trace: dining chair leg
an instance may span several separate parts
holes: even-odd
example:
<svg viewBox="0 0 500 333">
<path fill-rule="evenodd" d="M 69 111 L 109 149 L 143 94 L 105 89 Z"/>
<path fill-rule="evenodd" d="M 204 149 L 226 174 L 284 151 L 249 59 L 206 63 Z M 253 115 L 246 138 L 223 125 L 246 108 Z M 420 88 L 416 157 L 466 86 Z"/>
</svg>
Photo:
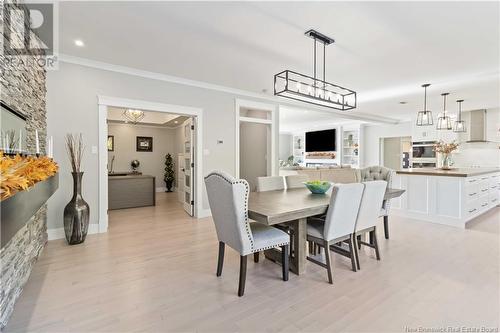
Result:
<svg viewBox="0 0 500 333">
<path fill-rule="evenodd" d="M 356 260 L 354 250 L 354 245 L 353 247 L 354 242 L 354 238 L 351 234 L 348 244 L 349 244 L 350 259 L 351 259 L 352 270 L 355 272 L 357 271 L 356 267 Z"/>
<path fill-rule="evenodd" d="M 389 216 L 385 215 L 383 216 L 384 228 L 385 239 L 389 239 L 389 230 L 388 221 L 388 217 Z"/>
<path fill-rule="evenodd" d="M 370 231 L 369 234 L 369 244 L 374 245 L 374 235 L 375 231 Z"/>
<path fill-rule="evenodd" d="M 244 295 L 245 283 L 246 279 L 247 261 L 247 256 L 240 256 L 240 264 L 239 283 L 238 296 L 240 297 Z"/>
<path fill-rule="evenodd" d="M 333 276 L 331 260 L 330 245 L 330 243 L 326 241 L 324 243 L 325 252 L 326 266 L 328 276 L 328 280 L 330 284 L 333 284 Z"/>
<path fill-rule="evenodd" d="M 260 254 L 259 252 L 255 252 L 254 255 L 254 262 L 257 263 L 259 262 L 259 254 Z"/>
<path fill-rule="evenodd" d="M 360 245 L 359 243 L 358 245 L 359 237 L 360 236 L 352 235 L 352 238 L 354 242 L 353 246 L 354 252 L 357 268 L 359 270 L 360 270 L 360 266 L 359 257 L 358 248 Z"/>
<path fill-rule="evenodd" d="M 216 276 L 221 276 L 223 267 L 224 256 L 225 248 L 225 243 L 223 242 L 219 242 L 219 246 L 218 259 L 217 269 Z"/>
<path fill-rule="evenodd" d="M 357 238 L 357 244 L 358 250 L 361 250 L 361 244 L 362 246 L 361 241 L 361 235 L 358 235 Z"/>
<path fill-rule="evenodd" d="M 379 260 L 380 260 L 380 254 L 378 244 L 376 233 L 376 227 L 374 227 L 373 234 L 373 242 L 372 244 L 374 247 L 376 255 L 376 259 Z"/>
<path fill-rule="evenodd" d="M 289 277 L 289 245 L 283 245 L 285 246 L 281 246 L 282 254 L 282 275 L 283 281 L 288 281 Z"/>
</svg>

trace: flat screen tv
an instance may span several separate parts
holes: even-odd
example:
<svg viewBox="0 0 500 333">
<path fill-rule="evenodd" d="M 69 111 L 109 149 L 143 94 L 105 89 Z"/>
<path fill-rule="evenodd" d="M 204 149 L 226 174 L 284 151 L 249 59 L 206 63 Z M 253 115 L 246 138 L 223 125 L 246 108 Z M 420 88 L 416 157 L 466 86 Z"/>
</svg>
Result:
<svg viewBox="0 0 500 333">
<path fill-rule="evenodd" d="M 330 130 L 325 130 L 309 132 L 306 132 L 305 137 L 305 152 L 319 152 L 332 151 L 336 151 L 336 129 L 328 129 Z"/>
</svg>

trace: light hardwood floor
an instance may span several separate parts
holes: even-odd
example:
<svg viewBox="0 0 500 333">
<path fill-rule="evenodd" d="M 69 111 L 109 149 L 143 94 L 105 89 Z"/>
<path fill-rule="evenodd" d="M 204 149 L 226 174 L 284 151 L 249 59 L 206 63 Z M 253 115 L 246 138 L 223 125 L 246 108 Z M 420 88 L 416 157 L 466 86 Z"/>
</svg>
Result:
<svg viewBox="0 0 500 333">
<path fill-rule="evenodd" d="M 334 254 L 334 285 L 328 285 L 326 270 L 308 262 L 306 274 L 299 277 L 291 273 L 288 283 L 281 280 L 281 267 L 263 259 L 258 265 L 249 260 L 245 297 L 237 297 L 239 255 L 228 248 L 222 278 L 216 278 L 217 239 L 211 218 L 197 220 L 189 218 L 176 201 L 176 194 L 160 194 L 157 198 L 159 206 L 110 212 L 109 233 L 89 236 L 84 244 L 68 247 L 63 240 L 50 241 L 37 263 L 5 331 L 10 332 L 123 332 L 136 331 L 159 332 L 225 332 L 324 331 L 405 332 L 405 327 L 476 326 L 499 327 L 499 207 L 477 219 L 466 231 L 413 220 L 391 217 L 391 240 L 383 239 L 383 227 L 379 231 L 382 261 L 377 262 L 369 249 L 361 251 L 361 272 L 350 272 L 350 260 Z"/>
</svg>

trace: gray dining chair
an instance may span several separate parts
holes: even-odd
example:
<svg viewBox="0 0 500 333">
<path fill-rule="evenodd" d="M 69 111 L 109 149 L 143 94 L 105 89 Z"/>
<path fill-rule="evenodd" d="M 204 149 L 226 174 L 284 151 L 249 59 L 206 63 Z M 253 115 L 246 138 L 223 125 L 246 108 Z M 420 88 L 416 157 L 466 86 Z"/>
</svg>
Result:
<svg viewBox="0 0 500 333">
<path fill-rule="evenodd" d="M 358 250 L 363 245 L 374 249 L 377 260 L 380 260 L 380 253 L 376 233 L 377 220 L 379 216 L 381 206 L 383 201 L 387 186 L 387 181 L 378 180 L 372 181 L 364 182 L 365 187 L 361 201 L 361 205 L 359 211 L 356 223 L 355 233 L 357 240 Z M 363 241 L 361 237 L 367 234 L 370 234 L 369 242 Z M 358 251 L 355 251 L 356 257 L 357 268 L 360 269 Z"/>
<path fill-rule="evenodd" d="M 305 186 L 302 182 L 307 182 L 309 179 L 308 175 L 304 174 L 300 174 L 296 175 L 291 175 L 285 176 L 285 180 L 286 186 L 287 189 L 302 188 L 306 187 Z"/>
<path fill-rule="evenodd" d="M 284 281 L 288 281 L 289 261 L 289 245 L 290 239 L 288 234 L 276 228 L 267 226 L 256 222 L 250 222 L 248 216 L 249 185 L 245 179 L 236 179 L 222 171 L 214 171 L 205 177 L 205 181 L 209 203 L 216 229 L 219 245 L 217 271 L 216 275 L 221 277 L 223 265 L 225 248 L 225 244 L 240 253 L 240 266 L 238 296 L 243 297 L 245 286 L 247 263 L 247 256 L 260 251 L 277 247 L 281 247 L 282 255 L 282 277 Z"/>
<path fill-rule="evenodd" d="M 284 176 L 265 176 L 263 177 L 257 177 L 257 192 L 275 191 L 280 190 L 284 190 L 285 188 Z M 288 224 L 283 223 L 279 224 L 276 224 L 275 227 L 289 234 L 291 238 L 291 242 L 290 247 L 292 249 L 294 248 L 293 241 L 293 232 Z M 259 252 L 254 253 L 254 263 L 259 261 Z"/>
<path fill-rule="evenodd" d="M 383 180 L 387 182 L 387 187 L 390 188 L 392 187 L 392 180 L 395 172 L 391 169 L 385 167 L 379 166 L 371 166 L 360 170 L 361 180 L 363 182 L 368 181 L 379 180 Z M 384 227 L 384 233 L 385 239 L 389 239 L 389 218 L 388 218 L 390 206 L 390 200 L 385 200 L 382 205 L 379 216 L 383 217 Z"/>
<path fill-rule="evenodd" d="M 353 183 L 349 184 L 341 184 L 333 186 L 330 203 L 325 219 L 317 217 L 308 219 L 307 228 L 307 240 L 312 242 L 324 248 L 326 263 L 321 262 L 312 257 L 308 256 L 308 260 L 327 269 L 328 279 L 329 283 L 333 284 L 333 273 L 330 250 L 334 250 L 336 252 L 349 257 L 351 260 L 352 269 L 356 272 L 356 256 L 355 252 L 357 251 L 356 240 L 354 236 L 356 222 L 365 185 L 361 183 Z M 334 244 L 347 242 L 349 246 L 349 251 L 342 249 L 342 251 L 332 247 Z"/>
<path fill-rule="evenodd" d="M 285 188 L 284 177 L 280 176 L 267 176 L 265 177 L 257 177 L 257 192 L 271 191 L 276 190 L 284 190 Z"/>
</svg>

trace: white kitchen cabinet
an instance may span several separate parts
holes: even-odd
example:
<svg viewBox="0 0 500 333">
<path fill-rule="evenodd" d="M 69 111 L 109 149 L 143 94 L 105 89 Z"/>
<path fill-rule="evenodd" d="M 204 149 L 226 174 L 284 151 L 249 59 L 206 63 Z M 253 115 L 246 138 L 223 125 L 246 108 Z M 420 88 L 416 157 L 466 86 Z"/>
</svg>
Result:
<svg viewBox="0 0 500 333">
<path fill-rule="evenodd" d="M 397 215 L 430 222 L 464 228 L 466 224 L 478 216 L 495 207 L 500 203 L 500 172 L 494 170 L 490 172 L 477 175 L 478 171 L 471 171 L 471 176 L 442 175 L 432 174 L 410 174 L 399 171 L 393 180 L 393 187 L 407 190 L 400 198 L 400 200 L 391 206 L 391 210 Z"/>
</svg>

